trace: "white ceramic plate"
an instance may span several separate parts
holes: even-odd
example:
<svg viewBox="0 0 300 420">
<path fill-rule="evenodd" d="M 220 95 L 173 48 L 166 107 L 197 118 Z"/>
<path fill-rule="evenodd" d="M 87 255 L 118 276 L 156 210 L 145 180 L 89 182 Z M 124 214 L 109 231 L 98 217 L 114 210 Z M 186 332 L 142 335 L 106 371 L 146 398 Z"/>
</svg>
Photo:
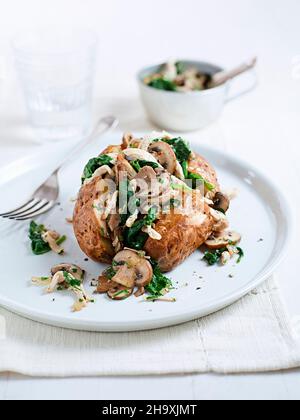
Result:
<svg viewBox="0 0 300 420">
<path fill-rule="evenodd" d="M 87 290 L 93 291 L 89 285 L 91 280 L 98 277 L 104 266 L 88 261 L 77 245 L 71 226 L 66 223 L 65 218 L 71 216 L 73 204 L 70 199 L 76 196 L 79 186 L 83 166 L 89 158 L 96 155 L 108 144 L 118 144 L 120 136 L 117 132 L 101 140 L 79 159 L 63 171 L 60 178 L 61 188 L 60 204 L 52 212 L 41 217 L 39 221 L 67 235 L 69 240 L 65 243 L 66 254 L 63 258 L 51 253 L 41 256 L 32 255 L 27 237 L 28 223 L 4 221 L 0 220 L 0 252 L 1 258 L 0 305 L 22 316 L 51 325 L 80 330 L 117 332 L 153 329 L 174 325 L 202 317 L 228 306 L 256 287 L 271 275 L 280 262 L 286 249 L 291 229 L 291 215 L 286 200 L 272 182 L 255 169 L 237 159 L 214 150 L 194 145 L 194 150 L 202 154 L 216 167 L 221 184 L 225 190 L 235 188 L 239 190 L 238 198 L 233 202 L 229 214 L 231 227 L 243 234 L 242 245 L 246 255 L 241 264 L 236 264 L 234 260 L 224 267 L 208 267 L 202 259 L 203 254 L 198 250 L 184 263 L 170 274 L 176 288 L 169 296 L 177 298 L 176 303 L 144 302 L 143 298 L 137 299 L 133 297 L 123 302 L 113 302 L 105 296 L 96 296 L 96 302 L 79 313 L 71 313 L 73 296 L 67 292 L 57 292 L 52 295 L 45 294 L 42 289 L 29 284 L 31 277 L 48 275 L 50 267 L 61 262 L 73 262 L 88 271 Z M 56 159 L 49 159 L 50 153 L 44 153 L 42 158 L 34 157 L 0 170 L 0 180 L 1 196 L 0 213 L 25 199 L 27 195 L 52 168 Z"/>
</svg>

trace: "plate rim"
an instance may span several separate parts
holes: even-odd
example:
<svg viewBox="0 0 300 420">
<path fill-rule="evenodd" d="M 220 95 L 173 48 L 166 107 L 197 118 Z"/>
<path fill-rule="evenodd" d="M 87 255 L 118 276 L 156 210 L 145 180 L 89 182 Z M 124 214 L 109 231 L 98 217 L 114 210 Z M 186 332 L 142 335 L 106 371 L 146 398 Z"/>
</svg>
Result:
<svg viewBox="0 0 300 420">
<path fill-rule="evenodd" d="M 199 319 L 217 312 L 233 304 L 259 286 L 271 276 L 284 259 L 288 251 L 291 241 L 294 222 L 294 216 L 290 202 L 285 193 L 283 193 L 269 176 L 252 164 L 241 158 L 232 155 L 228 152 L 204 145 L 191 142 L 205 157 L 205 154 L 213 154 L 219 158 L 223 158 L 234 163 L 235 166 L 241 167 L 256 174 L 277 196 L 281 205 L 280 214 L 280 218 L 284 220 L 283 239 L 281 250 L 271 259 L 262 272 L 246 285 L 231 293 L 223 299 L 211 300 L 203 308 L 199 308 L 188 311 L 183 314 L 173 314 L 167 315 L 162 318 L 156 318 L 149 320 L 138 320 L 128 323 L 128 321 L 112 322 L 105 322 L 71 318 L 50 314 L 33 309 L 24 304 L 17 303 L 12 299 L 5 297 L 0 292 L 0 306 L 18 315 L 33 321 L 47 325 L 79 331 L 102 332 L 115 332 L 113 333 L 144 331 L 169 327 L 182 324 Z M 0 169 L 5 171 L 5 167 Z"/>
</svg>

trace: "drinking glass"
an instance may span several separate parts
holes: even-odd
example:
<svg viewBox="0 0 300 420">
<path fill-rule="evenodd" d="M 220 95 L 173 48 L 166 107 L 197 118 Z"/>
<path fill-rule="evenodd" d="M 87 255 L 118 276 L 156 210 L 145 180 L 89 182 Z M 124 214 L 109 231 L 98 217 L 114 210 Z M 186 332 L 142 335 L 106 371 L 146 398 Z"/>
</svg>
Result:
<svg viewBox="0 0 300 420">
<path fill-rule="evenodd" d="M 87 135 L 91 126 L 91 110 L 97 50 L 97 36 L 90 31 L 79 29 L 45 28 L 29 32 L 21 33 L 14 38 L 13 45 L 14 56 L 17 70 L 23 89 L 30 119 L 32 124 L 37 131 L 40 140 L 47 142 L 52 141 L 59 141 L 69 139 L 80 139 Z"/>
</svg>

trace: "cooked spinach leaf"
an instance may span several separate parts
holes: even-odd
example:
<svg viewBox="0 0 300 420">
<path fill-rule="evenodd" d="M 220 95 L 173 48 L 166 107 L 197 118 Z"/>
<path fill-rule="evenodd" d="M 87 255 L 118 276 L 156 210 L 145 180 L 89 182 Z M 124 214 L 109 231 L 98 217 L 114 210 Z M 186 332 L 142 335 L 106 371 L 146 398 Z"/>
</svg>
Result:
<svg viewBox="0 0 300 420">
<path fill-rule="evenodd" d="M 189 174 L 188 167 L 188 161 L 183 161 L 181 164 L 183 171 L 183 172 L 185 179 L 187 179 Z"/>
<path fill-rule="evenodd" d="M 119 191 L 118 204 L 120 211 L 121 224 L 122 226 L 126 224 L 126 222 L 131 215 L 128 208 L 129 204 L 131 200 L 134 196 L 134 192 L 130 185 L 130 184 L 127 178 L 126 180 L 122 180 L 119 185 Z M 139 207 L 139 202 L 137 199 L 136 203 L 136 207 Z M 126 208 L 126 213 L 125 210 L 125 206 Z"/>
<path fill-rule="evenodd" d="M 153 260 L 150 260 L 153 270 L 153 276 L 151 282 L 146 288 L 146 290 L 151 296 L 148 297 L 149 301 L 163 296 L 163 292 L 172 288 L 172 281 L 167 277 L 163 275 L 159 267 L 157 262 Z"/>
<path fill-rule="evenodd" d="M 108 268 L 104 273 L 106 277 L 110 280 L 112 280 L 112 279 L 117 273 L 116 269 L 115 271 L 112 265 L 111 267 Z"/>
<path fill-rule="evenodd" d="M 192 188 L 195 189 L 197 188 L 197 181 L 200 181 L 200 183 L 204 184 L 205 188 L 209 191 L 213 191 L 215 190 L 215 186 L 204 179 L 201 175 L 189 172 L 188 175 L 187 179 L 189 179 L 193 180 L 192 184 Z"/>
<path fill-rule="evenodd" d="M 143 167 L 147 166 L 152 167 L 154 169 L 158 168 L 159 166 L 158 164 L 154 162 L 150 162 L 143 160 L 136 160 L 131 162 L 131 165 L 138 173 Z"/>
<path fill-rule="evenodd" d="M 161 140 L 167 143 L 172 147 L 174 151 L 178 161 L 182 164 L 183 162 L 188 161 L 190 157 L 192 152 L 188 144 L 180 137 L 172 139 L 163 139 Z"/>
<path fill-rule="evenodd" d="M 143 227 L 147 226 L 151 226 L 157 218 L 157 208 L 153 206 L 149 209 L 148 214 L 142 219 L 135 222 L 131 228 L 126 228 L 124 232 L 124 240 L 125 246 L 137 250 L 142 250 L 148 238 L 148 234 L 141 231 Z"/>
<path fill-rule="evenodd" d="M 205 254 L 203 260 L 205 260 L 208 264 L 208 265 L 212 266 L 218 263 L 221 259 L 223 252 L 229 251 L 226 249 L 228 248 L 221 248 L 223 249 L 219 249 L 214 252 L 208 252 L 210 251 L 205 252 Z"/>
<path fill-rule="evenodd" d="M 177 87 L 175 83 L 169 80 L 162 78 L 158 78 L 153 80 L 149 83 L 149 86 L 154 88 L 156 89 L 168 91 L 176 91 L 177 89 Z"/>
<path fill-rule="evenodd" d="M 29 231 L 29 238 L 31 241 L 31 246 L 32 252 L 36 255 L 42 255 L 51 251 L 51 249 L 48 243 L 43 240 L 42 236 L 47 230 L 44 225 L 39 225 L 35 222 L 33 220 L 30 224 Z M 56 241 L 57 245 L 61 245 L 68 238 L 64 235 L 61 237 Z"/>
<path fill-rule="evenodd" d="M 237 249 L 239 257 L 237 261 L 238 264 L 241 262 L 245 255 L 245 254 L 242 248 L 238 247 L 235 249 Z"/>
<path fill-rule="evenodd" d="M 66 271 L 64 271 L 63 274 L 65 282 L 68 287 L 70 287 L 74 288 L 78 290 L 81 290 L 81 281 L 77 279 L 74 278 L 71 274 Z"/>
<path fill-rule="evenodd" d="M 110 156 L 106 155 L 101 155 L 101 156 L 94 158 L 90 159 L 86 166 L 85 166 L 82 178 L 82 183 L 87 179 L 91 178 L 97 169 L 105 165 L 112 166 L 111 163 L 113 159 Z"/>
<path fill-rule="evenodd" d="M 49 244 L 42 239 L 42 234 L 47 231 L 46 230 L 44 226 L 45 225 L 39 225 L 35 222 L 33 220 L 30 224 L 29 231 L 29 237 L 31 241 L 31 245 L 32 251 L 35 255 L 42 255 L 51 251 Z"/>
</svg>

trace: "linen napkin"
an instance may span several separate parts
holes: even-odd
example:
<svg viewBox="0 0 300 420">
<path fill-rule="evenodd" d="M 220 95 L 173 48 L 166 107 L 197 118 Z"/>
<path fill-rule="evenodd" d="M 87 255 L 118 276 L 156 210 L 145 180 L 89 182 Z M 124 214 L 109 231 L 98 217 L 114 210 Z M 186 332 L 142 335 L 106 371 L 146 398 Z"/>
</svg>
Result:
<svg viewBox="0 0 300 420">
<path fill-rule="evenodd" d="M 94 333 L 73 331 L 44 325 L 22 318 L 0 308 L 0 371 L 11 371 L 32 376 L 57 377 L 86 376 L 149 375 L 195 373 L 206 372 L 227 373 L 272 371 L 292 368 L 300 366 L 300 344 L 297 336 L 293 330 L 280 297 L 280 292 L 274 279 L 270 279 L 261 287 L 255 290 L 233 305 L 213 315 L 178 326 L 145 332 L 131 333 Z"/>
</svg>

